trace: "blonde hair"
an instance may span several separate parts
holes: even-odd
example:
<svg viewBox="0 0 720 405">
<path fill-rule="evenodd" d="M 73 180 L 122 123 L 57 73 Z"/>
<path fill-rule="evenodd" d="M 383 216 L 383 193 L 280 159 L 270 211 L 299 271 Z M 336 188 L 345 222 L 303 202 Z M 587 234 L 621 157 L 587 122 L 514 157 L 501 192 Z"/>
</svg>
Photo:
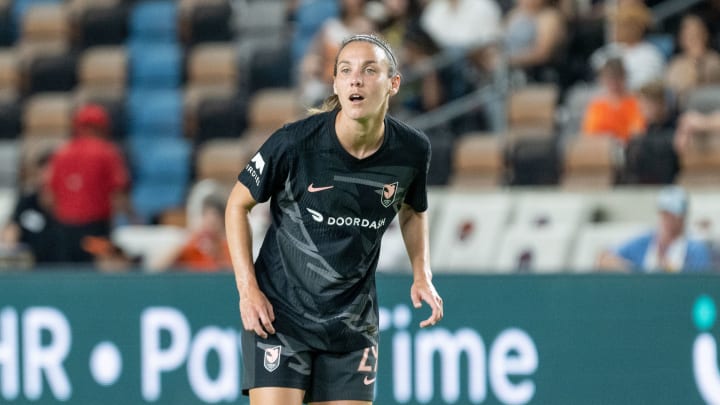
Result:
<svg viewBox="0 0 720 405">
<path fill-rule="evenodd" d="M 333 72 L 333 77 L 337 76 L 337 66 L 340 53 L 349 43 L 361 41 L 372 44 L 383 50 L 388 60 L 389 66 L 388 77 L 393 77 L 400 74 L 397 59 L 389 44 L 383 39 L 377 35 L 373 34 L 357 34 L 345 39 L 342 43 L 335 57 Z M 324 100 L 320 107 L 307 109 L 309 114 L 315 114 L 337 110 L 341 108 L 339 98 L 336 94 L 332 94 Z"/>
</svg>

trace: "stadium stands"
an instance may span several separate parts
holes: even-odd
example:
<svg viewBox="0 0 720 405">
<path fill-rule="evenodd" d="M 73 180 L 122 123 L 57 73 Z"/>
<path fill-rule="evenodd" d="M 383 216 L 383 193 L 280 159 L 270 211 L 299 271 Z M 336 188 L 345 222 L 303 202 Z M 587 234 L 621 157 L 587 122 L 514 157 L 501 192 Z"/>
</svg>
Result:
<svg viewBox="0 0 720 405">
<path fill-rule="evenodd" d="M 181 212 L 190 199 L 188 192 L 196 182 L 212 180 L 227 189 L 260 144 L 277 128 L 306 114 L 298 99 L 295 79 L 297 64 L 320 26 L 330 17 L 339 15 L 338 2 L 331 0 L 299 1 L 295 8 L 283 1 L 197 0 L 0 0 L 0 187 L 18 187 L 23 166 L 36 154 L 60 144 L 70 135 L 70 117 L 74 108 L 90 101 L 103 105 L 111 115 L 113 139 L 126 151 L 133 178 L 132 200 L 146 226 L 167 212 Z M 578 81 L 538 82 L 505 79 L 519 72 L 493 72 L 492 77 L 468 59 L 438 55 L 431 63 L 440 74 L 458 73 L 448 81 L 464 88 L 445 89 L 453 95 L 487 89 L 498 104 L 507 114 L 494 120 L 473 116 L 481 111 L 497 111 L 484 104 L 459 107 L 467 114 L 452 113 L 426 129 L 436 149 L 429 179 L 443 187 L 433 190 L 431 210 L 433 265 L 441 271 L 545 271 L 561 269 L 591 270 L 598 250 L 652 222 L 653 190 L 616 184 L 625 161 L 623 147 L 606 138 L 582 136 L 579 129 L 588 100 L 599 90 L 595 84 Z M 720 240 L 716 202 L 720 164 L 720 137 L 710 132 L 679 154 L 681 170 L 675 182 L 687 186 L 694 196 L 689 225 L 693 233 L 712 241 Z M 380 269 L 402 271 L 409 269 L 399 228 L 395 222 L 387 232 Z M 692 90 L 683 109 L 705 112 L 720 110 L 720 83 Z M 673 45 L 671 33 L 659 26 L 649 39 L 668 55 Z M 414 66 L 403 66 L 407 88 L 420 89 Z M 260 214 L 257 222 L 262 231 L 268 220 Z M 153 235 L 152 227 L 138 230 L 138 235 Z M 163 229 L 149 239 L 173 233 Z M 394 105 L 401 119 L 408 112 Z M 505 121 L 496 128 L 484 122 Z"/>
</svg>

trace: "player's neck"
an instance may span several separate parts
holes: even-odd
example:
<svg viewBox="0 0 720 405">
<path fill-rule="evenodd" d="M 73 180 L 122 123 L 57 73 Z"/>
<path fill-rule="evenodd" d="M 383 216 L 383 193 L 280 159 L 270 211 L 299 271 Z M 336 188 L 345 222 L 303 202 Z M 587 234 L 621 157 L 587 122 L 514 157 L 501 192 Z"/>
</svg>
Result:
<svg viewBox="0 0 720 405">
<path fill-rule="evenodd" d="M 353 156 L 359 159 L 365 158 L 376 152 L 382 146 L 385 130 L 384 117 L 359 120 L 355 120 L 343 117 L 341 113 L 336 116 L 335 128 L 339 141 L 344 149 Z"/>
</svg>

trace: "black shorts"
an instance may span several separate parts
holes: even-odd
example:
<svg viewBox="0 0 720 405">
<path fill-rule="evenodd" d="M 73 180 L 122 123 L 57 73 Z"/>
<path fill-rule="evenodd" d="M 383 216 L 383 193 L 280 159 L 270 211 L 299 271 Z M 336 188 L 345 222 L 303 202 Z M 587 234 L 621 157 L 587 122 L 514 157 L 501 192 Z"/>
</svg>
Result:
<svg viewBox="0 0 720 405">
<path fill-rule="evenodd" d="M 377 368 L 377 346 L 344 353 L 334 353 L 315 350 L 291 337 L 281 334 L 270 335 L 267 339 L 262 339 L 252 332 L 242 331 L 243 372 L 243 394 L 248 395 L 250 389 L 262 387 L 281 387 L 305 390 L 304 402 L 315 402 L 345 400 L 373 401 Z"/>
</svg>

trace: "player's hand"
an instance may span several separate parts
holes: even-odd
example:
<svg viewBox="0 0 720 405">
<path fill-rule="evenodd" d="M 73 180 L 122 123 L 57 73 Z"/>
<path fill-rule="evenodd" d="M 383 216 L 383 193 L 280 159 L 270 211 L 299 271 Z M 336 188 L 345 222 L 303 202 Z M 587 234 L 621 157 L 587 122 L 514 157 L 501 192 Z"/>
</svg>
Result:
<svg viewBox="0 0 720 405">
<path fill-rule="evenodd" d="M 429 326 L 433 326 L 443 318 L 443 301 L 437 292 L 434 286 L 430 280 L 415 280 L 411 288 L 411 298 L 413 305 L 416 309 L 421 307 L 423 301 L 429 305 L 432 311 L 431 316 L 425 320 L 421 322 L 419 326 L 422 328 Z"/>
<path fill-rule="evenodd" d="M 275 330 L 272 324 L 275 319 L 272 305 L 259 288 L 255 287 L 247 287 L 240 295 L 240 300 L 239 304 L 242 321 L 244 329 L 248 331 L 252 331 L 265 340 L 271 334 L 275 334 Z"/>
</svg>

